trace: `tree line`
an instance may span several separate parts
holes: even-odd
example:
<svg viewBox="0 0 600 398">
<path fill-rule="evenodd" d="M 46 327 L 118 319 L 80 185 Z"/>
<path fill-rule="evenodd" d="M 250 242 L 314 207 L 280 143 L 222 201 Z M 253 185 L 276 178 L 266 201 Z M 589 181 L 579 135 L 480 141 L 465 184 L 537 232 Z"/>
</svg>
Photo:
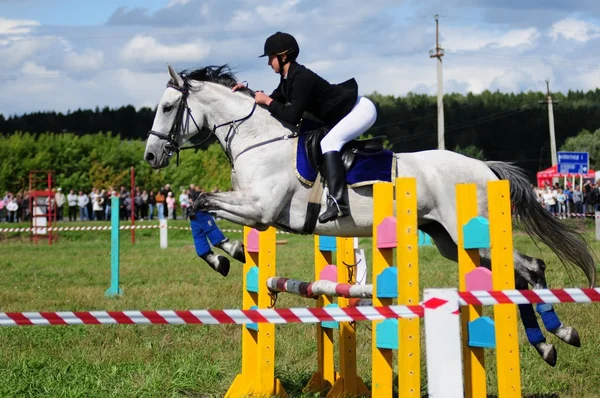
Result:
<svg viewBox="0 0 600 398">
<path fill-rule="evenodd" d="M 153 185 L 167 183 L 185 186 L 193 183 L 203 186 L 217 186 L 221 189 L 229 189 L 229 165 L 217 145 L 210 146 L 207 151 L 183 151 L 180 167 L 171 166 L 160 172 L 153 172 L 142 159 L 147 132 L 151 127 L 156 109 L 146 108 L 136 110 L 132 105 L 118 108 L 79 109 L 65 114 L 54 112 L 38 112 L 6 117 L 0 114 L 0 132 L 4 144 L 0 148 L 0 187 L 14 187 L 25 182 L 29 170 L 55 169 L 61 179 L 76 187 L 87 188 L 103 179 L 125 181 L 130 166 L 135 165 L 139 177 Z M 545 92 L 507 93 L 485 91 L 480 94 L 447 94 L 444 98 L 446 148 L 482 159 L 511 161 L 524 168 L 533 181 L 536 171 L 551 166 L 548 115 Z M 437 100 L 435 96 L 410 93 L 403 97 L 383 96 L 376 92 L 369 96 L 379 109 L 377 122 L 368 133 L 373 136 L 386 135 L 388 140 L 388 146 L 396 152 L 411 152 L 437 148 Z M 557 147 L 566 150 L 589 150 L 592 168 L 600 161 L 599 147 L 600 143 L 600 89 L 589 91 L 572 91 L 552 94 Z M 209 168 L 199 170 L 198 163 Z"/>
<path fill-rule="evenodd" d="M 227 159 L 217 144 L 211 145 L 205 150 L 187 150 L 181 152 L 179 166 L 176 165 L 175 157 L 169 166 L 158 171 L 152 170 L 144 159 L 145 141 L 125 139 L 111 133 L 90 134 L 81 136 L 73 133 L 48 133 L 34 134 L 17 132 L 3 138 L 0 147 L 0 189 L 15 193 L 29 187 L 29 172 L 33 170 L 54 171 L 55 187 L 62 187 L 67 193 L 70 189 L 88 192 L 94 187 L 100 189 L 117 188 L 121 186 L 130 187 L 131 166 L 134 168 L 135 180 L 136 185 L 143 189 L 157 189 L 169 183 L 175 192 L 193 183 L 207 190 L 217 187 L 222 190 L 230 189 L 230 167 Z M 46 183 L 42 180 L 34 189 L 45 189 Z M 44 175 L 37 173 L 37 179 Z"/>
</svg>

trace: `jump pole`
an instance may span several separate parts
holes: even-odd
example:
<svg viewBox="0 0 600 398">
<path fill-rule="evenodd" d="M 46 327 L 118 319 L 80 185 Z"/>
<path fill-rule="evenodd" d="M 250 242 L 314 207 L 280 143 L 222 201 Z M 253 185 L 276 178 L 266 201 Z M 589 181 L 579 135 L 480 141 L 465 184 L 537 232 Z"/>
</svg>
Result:
<svg viewBox="0 0 600 398">
<path fill-rule="evenodd" d="M 396 268 L 402 272 L 398 272 L 398 305 L 418 305 L 420 300 L 419 285 L 419 238 L 417 204 L 417 183 L 415 178 L 397 178 L 395 188 L 396 206 L 397 228 Z M 409 397 L 420 398 L 421 376 L 420 367 L 421 363 L 420 346 L 420 321 L 418 317 L 413 319 L 399 319 L 398 338 L 399 342 L 398 353 L 398 389 L 400 397 Z"/>
<path fill-rule="evenodd" d="M 457 184 L 456 191 L 459 273 L 460 291 L 487 290 L 506 290 L 515 289 L 514 272 L 510 189 L 509 180 L 489 181 L 487 186 L 488 208 L 488 220 L 478 216 L 477 201 L 477 189 L 475 184 Z M 516 305 L 494 305 L 494 320 L 481 316 L 481 307 L 469 306 L 461 308 L 462 334 L 462 354 L 464 366 L 463 374 L 465 397 L 485 397 L 487 393 L 484 353 L 484 348 L 496 348 L 496 353 L 498 376 L 498 396 L 502 397 L 521 397 L 521 384 Z M 481 267 L 479 253 L 480 249 L 490 249 L 493 272 Z M 435 382 L 441 379 L 438 375 L 430 374 L 428 369 L 428 377 L 431 391 L 444 391 L 448 394 L 448 385 L 441 386 Z M 435 331 L 438 339 L 443 340 L 450 337 Z M 448 341 L 446 345 L 450 346 L 454 342 Z"/>
<path fill-rule="evenodd" d="M 304 390 L 306 392 L 319 393 L 323 391 L 331 389 L 335 382 L 339 378 L 339 374 L 335 369 L 334 344 L 334 328 L 330 327 L 324 323 L 316 323 L 316 330 L 317 354 L 317 369 L 311 377 Z M 314 239 L 314 270 L 315 278 L 320 278 L 325 271 L 333 262 L 333 248 L 321 247 L 321 237 L 315 234 Z M 316 305 L 317 309 L 333 305 L 333 296 L 321 295 L 317 298 Z"/>
<path fill-rule="evenodd" d="M 465 249 L 463 226 L 478 216 L 478 209 L 476 184 L 456 184 L 456 193 L 458 236 L 459 291 L 467 291 L 466 275 L 477 269 L 480 264 L 479 248 Z M 484 347 L 472 347 L 468 344 L 462 344 L 462 354 L 464 370 L 464 386 L 465 398 L 485 397 L 487 393 L 484 352 Z M 462 336 L 469 336 L 469 324 L 482 316 L 482 306 L 469 305 L 460 308 L 461 318 Z"/>
<path fill-rule="evenodd" d="M 119 198 L 115 196 L 111 196 L 111 209 L 116 209 L 116 211 L 111 211 L 111 282 L 110 286 L 105 293 L 105 297 L 114 297 L 118 295 L 122 295 L 123 293 L 119 285 L 120 260 L 119 256 L 120 244 L 119 211 Z"/>
<path fill-rule="evenodd" d="M 376 183 L 373 188 L 374 205 L 373 222 L 373 305 L 392 305 L 394 298 L 398 298 L 398 304 L 415 305 L 419 303 L 418 229 L 416 179 L 412 178 L 397 178 L 394 183 Z M 398 392 L 400 397 L 420 397 L 420 323 L 418 319 L 374 321 L 372 329 L 372 396 L 391 396 L 393 392 L 393 350 L 398 350 Z M 394 266 L 393 249 L 396 249 L 396 266 Z M 394 195 L 396 209 L 394 218 Z"/>
<path fill-rule="evenodd" d="M 509 181 L 505 180 L 488 182 L 488 202 L 491 246 L 492 248 L 491 259 L 494 269 L 492 276 L 493 290 L 506 290 L 515 289 L 512 224 Z M 496 337 L 496 354 L 498 374 L 498 391 L 499 397 L 510 397 L 521 396 L 521 384 L 518 333 L 517 322 L 517 305 L 494 305 L 494 314 Z"/>
<path fill-rule="evenodd" d="M 353 322 L 339 322 L 339 338 L 340 376 L 335 382 L 328 394 L 327 397 L 340 397 L 349 395 L 368 395 L 369 391 L 361 378 L 357 375 L 356 362 L 356 324 Z M 350 268 L 344 264 L 355 264 L 354 238 L 344 238 L 338 237 L 336 240 L 336 256 L 338 283 L 356 283 L 356 272 L 350 273 Z M 338 305 L 341 309 L 350 307 L 350 298 L 338 297 Z"/>
<path fill-rule="evenodd" d="M 225 396 L 230 397 L 252 396 L 254 394 L 265 396 L 288 397 L 279 379 L 275 379 L 275 323 L 262 323 L 260 324 L 246 324 L 242 326 L 242 371 L 237 376 Z M 243 309 L 267 309 L 271 303 L 266 281 L 270 277 L 275 276 L 276 256 L 276 230 L 272 227 L 262 232 L 244 226 L 244 241 L 246 260 L 244 265 L 243 292 Z"/>
<path fill-rule="evenodd" d="M 317 370 L 311 377 L 303 391 L 319 394 L 328 389 L 327 397 L 340 397 L 348 395 L 368 395 L 369 391 L 361 378 L 357 375 L 356 362 L 356 331 L 355 324 L 351 322 L 320 322 L 316 328 L 317 354 Z M 348 266 L 344 264 L 355 264 L 354 238 L 346 238 L 315 235 L 314 240 L 315 266 L 315 278 L 317 285 L 322 282 L 329 286 L 353 286 L 356 281 L 356 266 Z M 352 299 L 335 294 L 337 298 L 337 304 L 333 304 L 333 295 L 315 294 L 317 308 L 336 306 L 343 308 L 351 307 L 356 304 Z M 335 369 L 334 346 L 334 332 L 335 328 L 339 329 L 339 361 L 340 369 L 339 374 Z M 283 281 L 283 278 L 272 278 L 273 285 L 277 285 L 276 279 Z M 335 251 L 337 266 L 333 264 L 333 255 Z M 292 293 L 302 295 L 301 291 Z M 299 281 L 291 281 L 292 284 Z"/>
</svg>

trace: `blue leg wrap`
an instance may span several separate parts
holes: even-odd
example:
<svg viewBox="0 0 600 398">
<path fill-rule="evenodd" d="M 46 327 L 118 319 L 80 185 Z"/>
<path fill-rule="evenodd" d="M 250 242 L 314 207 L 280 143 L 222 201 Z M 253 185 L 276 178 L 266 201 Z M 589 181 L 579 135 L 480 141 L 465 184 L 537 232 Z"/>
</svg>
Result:
<svg viewBox="0 0 600 398">
<path fill-rule="evenodd" d="M 194 243 L 196 250 L 198 256 L 202 256 L 211 252 L 211 249 L 206 231 L 209 227 L 206 219 L 199 218 L 197 219 L 190 219 L 190 226 L 191 226 Z"/>
<path fill-rule="evenodd" d="M 526 334 L 529 342 L 533 345 L 546 341 L 540 328 L 532 305 L 530 304 L 522 304 L 518 306 L 523 324 L 525 328 Z"/>
<path fill-rule="evenodd" d="M 540 314 L 545 327 L 548 331 L 553 332 L 557 330 L 562 324 L 557 315 L 554 309 L 552 304 L 537 304 L 536 309 L 539 314 Z"/>
<path fill-rule="evenodd" d="M 526 328 L 526 334 L 529 342 L 533 345 L 546 341 L 540 328 L 538 327 L 536 328 Z"/>
</svg>

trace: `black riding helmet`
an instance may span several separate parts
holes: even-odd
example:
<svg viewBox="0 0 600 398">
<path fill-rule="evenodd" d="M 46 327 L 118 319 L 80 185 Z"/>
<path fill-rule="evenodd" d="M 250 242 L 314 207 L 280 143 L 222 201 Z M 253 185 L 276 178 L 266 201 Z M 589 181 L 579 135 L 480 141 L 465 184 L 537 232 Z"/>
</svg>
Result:
<svg viewBox="0 0 600 398">
<path fill-rule="evenodd" d="M 291 34 L 280 32 L 278 31 L 266 39 L 264 46 L 264 53 L 258 57 L 263 57 L 273 55 L 277 55 L 281 70 L 280 69 L 280 74 L 282 74 L 284 64 L 295 60 L 299 54 L 300 49 L 296 40 Z M 284 54 L 288 55 L 286 61 L 284 62 L 281 56 Z"/>
</svg>

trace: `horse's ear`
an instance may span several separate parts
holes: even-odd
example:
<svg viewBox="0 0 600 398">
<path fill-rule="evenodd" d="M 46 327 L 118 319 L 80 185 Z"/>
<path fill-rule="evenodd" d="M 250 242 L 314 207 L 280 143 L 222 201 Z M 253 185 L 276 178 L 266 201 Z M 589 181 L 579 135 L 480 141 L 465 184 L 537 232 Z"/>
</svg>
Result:
<svg viewBox="0 0 600 398">
<path fill-rule="evenodd" d="M 172 68 L 170 64 L 167 64 L 169 74 L 171 78 L 171 81 L 177 85 L 179 87 L 183 88 L 184 84 L 183 80 L 180 75 L 176 73 L 174 69 Z"/>
</svg>

